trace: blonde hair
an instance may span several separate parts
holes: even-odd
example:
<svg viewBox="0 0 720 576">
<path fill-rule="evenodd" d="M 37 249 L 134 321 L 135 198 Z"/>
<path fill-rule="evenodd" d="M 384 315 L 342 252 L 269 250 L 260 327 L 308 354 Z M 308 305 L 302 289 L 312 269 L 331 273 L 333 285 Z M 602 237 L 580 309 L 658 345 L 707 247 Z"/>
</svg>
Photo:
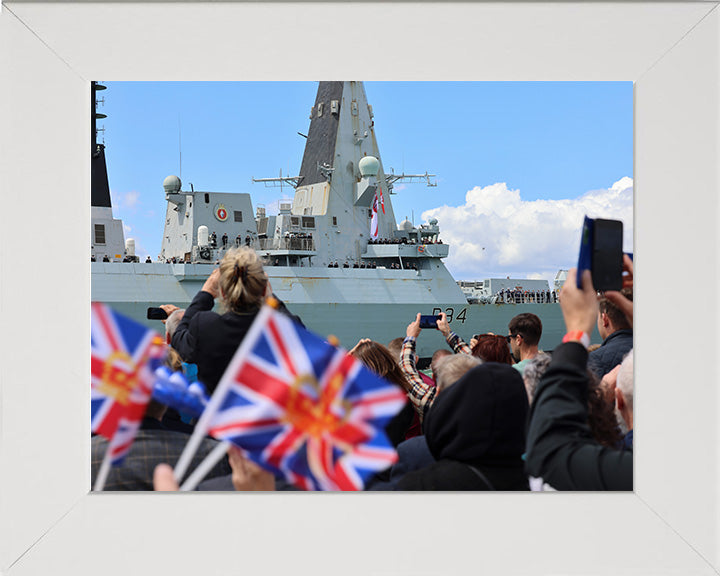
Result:
<svg viewBox="0 0 720 576">
<path fill-rule="evenodd" d="M 220 273 L 219 286 L 221 290 L 223 302 L 228 311 L 240 312 L 248 308 L 260 307 L 264 299 L 267 283 L 267 278 L 260 260 L 253 249 L 245 246 L 234 248 L 227 251 L 219 266 Z"/>
</svg>

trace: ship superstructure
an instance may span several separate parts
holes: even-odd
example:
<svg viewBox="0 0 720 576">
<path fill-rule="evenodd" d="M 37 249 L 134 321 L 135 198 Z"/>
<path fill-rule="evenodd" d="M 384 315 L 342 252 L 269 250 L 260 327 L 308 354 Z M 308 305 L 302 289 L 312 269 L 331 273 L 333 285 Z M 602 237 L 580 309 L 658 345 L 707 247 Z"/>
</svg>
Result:
<svg viewBox="0 0 720 576">
<path fill-rule="evenodd" d="M 478 331 L 506 332 L 508 319 L 525 309 L 521 306 L 471 305 L 442 262 L 451 248 L 440 239 L 440 223 L 434 219 L 417 227 L 407 220 L 397 225 L 391 199 L 393 184 L 400 180 L 423 181 L 433 186 L 433 174 L 386 174 L 374 132 L 374 112 L 367 102 L 362 82 L 319 82 L 300 170 L 296 176 L 256 179 L 266 185 L 292 185 L 295 190 L 292 201 L 281 202 L 278 214 L 269 216 L 261 205 L 254 212 L 250 194 L 185 190 L 178 176 L 168 176 L 163 183 L 167 206 L 160 254 L 154 263 L 137 263 L 130 238 L 123 254 L 124 263 L 95 261 L 92 272 L 92 299 L 108 302 L 120 311 L 151 324 L 144 317 L 146 307 L 169 302 L 185 308 L 226 250 L 238 245 L 252 246 L 263 259 L 273 290 L 307 326 L 322 335 L 335 334 L 348 349 L 363 337 L 384 343 L 401 336 L 416 314 L 446 313 L 453 329 L 467 340 Z M 562 319 L 556 305 L 534 304 L 530 309 L 554 316 L 542 322 L 553 347 L 563 335 Z M 446 344 L 437 331 L 427 331 L 417 344 L 420 357 L 427 357 Z"/>
</svg>

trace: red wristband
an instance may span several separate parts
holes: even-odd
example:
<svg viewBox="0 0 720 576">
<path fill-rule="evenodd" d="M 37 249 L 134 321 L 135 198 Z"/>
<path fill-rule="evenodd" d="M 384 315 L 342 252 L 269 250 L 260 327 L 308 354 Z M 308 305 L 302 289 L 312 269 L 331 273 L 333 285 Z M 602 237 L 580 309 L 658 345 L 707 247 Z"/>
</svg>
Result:
<svg viewBox="0 0 720 576">
<path fill-rule="evenodd" d="M 579 330 L 567 332 L 563 338 L 562 342 L 565 343 L 572 341 L 577 341 L 582 344 L 586 348 L 588 348 L 590 344 L 590 339 L 588 334 L 584 332 Z"/>
</svg>

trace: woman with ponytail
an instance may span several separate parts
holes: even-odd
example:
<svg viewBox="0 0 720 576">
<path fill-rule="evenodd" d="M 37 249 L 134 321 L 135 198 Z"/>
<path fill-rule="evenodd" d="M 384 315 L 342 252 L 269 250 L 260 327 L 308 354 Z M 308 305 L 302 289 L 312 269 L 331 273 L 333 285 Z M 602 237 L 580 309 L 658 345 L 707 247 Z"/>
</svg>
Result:
<svg viewBox="0 0 720 576">
<path fill-rule="evenodd" d="M 198 364 L 198 380 L 206 386 L 208 393 L 212 394 L 224 372 L 256 316 L 266 297 L 271 294 L 270 286 L 261 262 L 254 250 L 247 247 L 228 249 L 218 269 L 213 271 L 187 309 L 172 338 L 171 345 L 178 352 L 185 362 Z M 221 302 L 221 314 L 211 311 L 217 298 Z"/>
</svg>

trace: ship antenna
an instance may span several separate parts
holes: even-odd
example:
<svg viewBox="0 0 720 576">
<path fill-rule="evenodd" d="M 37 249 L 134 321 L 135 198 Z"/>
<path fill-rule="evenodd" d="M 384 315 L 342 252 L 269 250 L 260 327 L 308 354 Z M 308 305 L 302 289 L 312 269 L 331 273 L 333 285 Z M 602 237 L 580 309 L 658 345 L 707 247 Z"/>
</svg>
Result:
<svg viewBox="0 0 720 576">
<path fill-rule="evenodd" d="M 179 178 L 182 179 L 182 159 L 181 136 L 181 123 L 180 116 L 178 113 L 178 128 L 179 150 Z"/>
</svg>

